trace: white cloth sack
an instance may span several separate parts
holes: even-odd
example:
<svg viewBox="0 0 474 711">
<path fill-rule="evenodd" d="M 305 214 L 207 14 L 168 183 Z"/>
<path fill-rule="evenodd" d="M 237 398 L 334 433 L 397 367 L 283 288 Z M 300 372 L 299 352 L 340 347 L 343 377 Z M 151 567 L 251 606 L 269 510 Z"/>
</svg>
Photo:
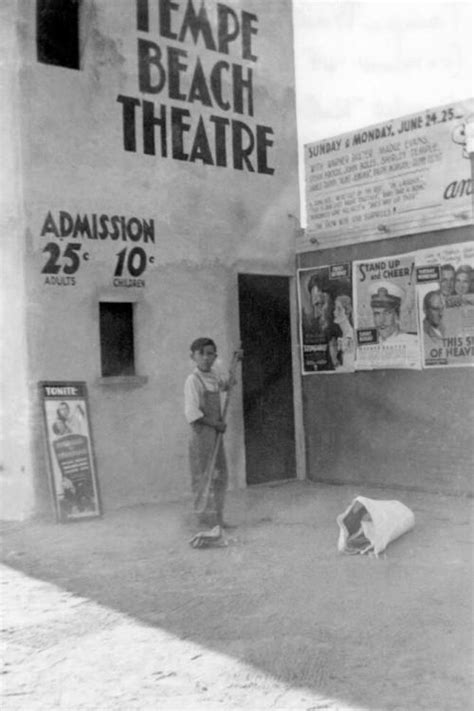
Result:
<svg viewBox="0 0 474 711">
<path fill-rule="evenodd" d="M 339 530 L 338 551 L 352 554 L 373 552 L 376 556 L 385 550 L 389 543 L 393 541 L 414 527 L 415 519 L 413 512 L 401 502 L 394 500 L 373 500 L 359 495 L 352 502 L 348 508 L 336 518 Z"/>
</svg>

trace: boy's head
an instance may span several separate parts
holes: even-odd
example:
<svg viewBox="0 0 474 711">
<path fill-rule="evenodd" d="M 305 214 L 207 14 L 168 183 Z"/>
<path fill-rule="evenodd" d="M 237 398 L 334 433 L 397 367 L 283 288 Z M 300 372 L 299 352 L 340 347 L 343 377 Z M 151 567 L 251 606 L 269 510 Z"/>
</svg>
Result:
<svg viewBox="0 0 474 711">
<path fill-rule="evenodd" d="M 211 368 L 217 356 L 217 351 L 215 343 L 211 338 L 201 337 L 193 341 L 190 347 L 191 357 L 196 363 L 198 368 L 203 371 L 209 371 Z"/>
</svg>

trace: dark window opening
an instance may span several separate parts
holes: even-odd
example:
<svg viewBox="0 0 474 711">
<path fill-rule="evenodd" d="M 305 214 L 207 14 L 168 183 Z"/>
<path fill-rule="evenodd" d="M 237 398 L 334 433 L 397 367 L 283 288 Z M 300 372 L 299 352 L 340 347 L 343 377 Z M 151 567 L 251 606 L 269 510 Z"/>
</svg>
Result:
<svg viewBox="0 0 474 711">
<path fill-rule="evenodd" d="M 37 57 L 39 62 L 76 69 L 80 69 L 79 32 L 79 12 L 80 0 L 37 0 Z"/>
<path fill-rule="evenodd" d="M 133 317 L 133 303 L 100 302 L 100 325 L 101 372 L 103 377 L 128 376 L 135 375 L 134 340 Z"/>
</svg>

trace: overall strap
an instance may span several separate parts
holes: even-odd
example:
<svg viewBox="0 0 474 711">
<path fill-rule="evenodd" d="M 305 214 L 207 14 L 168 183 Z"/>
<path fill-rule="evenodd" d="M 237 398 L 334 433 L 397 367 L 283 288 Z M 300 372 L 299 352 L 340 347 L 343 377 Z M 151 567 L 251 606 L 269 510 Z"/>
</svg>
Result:
<svg viewBox="0 0 474 711">
<path fill-rule="evenodd" d="M 213 374 L 216 379 L 216 382 L 218 386 L 216 390 L 209 389 L 206 384 L 206 382 L 202 376 L 200 375 L 198 371 L 193 371 L 193 375 L 197 377 L 203 388 L 204 392 L 211 394 L 216 394 L 214 393 L 220 392 L 219 381 L 219 380 L 214 372 Z"/>
<path fill-rule="evenodd" d="M 204 391 L 208 392 L 204 381 L 197 371 L 196 373 L 196 370 L 193 374 L 200 382 L 203 387 Z"/>
</svg>

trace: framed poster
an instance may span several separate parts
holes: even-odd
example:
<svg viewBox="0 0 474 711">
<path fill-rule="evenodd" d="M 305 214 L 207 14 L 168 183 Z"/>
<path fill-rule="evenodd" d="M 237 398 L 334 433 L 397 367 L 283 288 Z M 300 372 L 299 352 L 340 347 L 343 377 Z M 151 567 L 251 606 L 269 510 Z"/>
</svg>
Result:
<svg viewBox="0 0 474 711">
<path fill-rule="evenodd" d="M 102 512 L 93 449 L 86 384 L 82 382 L 39 382 L 43 410 L 51 489 L 57 519 L 60 523 L 100 516 Z"/>
</svg>

